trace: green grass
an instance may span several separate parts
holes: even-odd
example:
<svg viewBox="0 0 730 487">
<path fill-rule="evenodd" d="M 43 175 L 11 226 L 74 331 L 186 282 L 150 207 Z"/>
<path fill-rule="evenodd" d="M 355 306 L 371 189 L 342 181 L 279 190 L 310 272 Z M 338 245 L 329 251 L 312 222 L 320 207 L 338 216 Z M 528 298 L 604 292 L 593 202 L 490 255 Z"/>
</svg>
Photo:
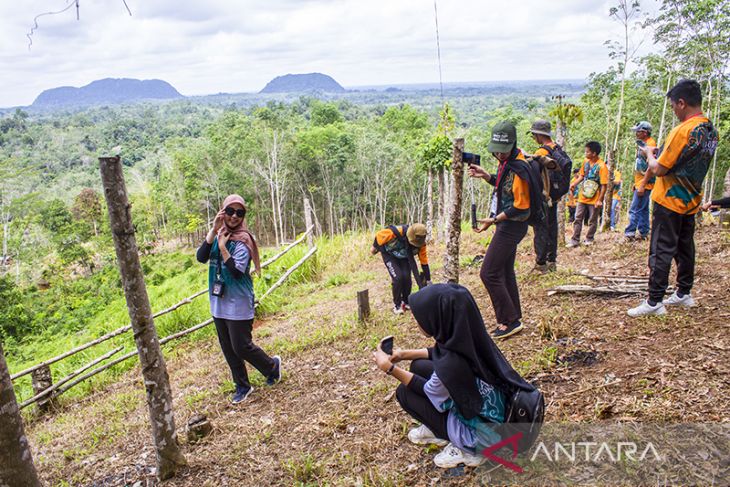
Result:
<svg viewBox="0 0 730 487">
<path fill-rule="evenodd" d="M 71 303 L 37 303 L 41 310 L 45 304 L 54 314 L 54 326 L 50 326 L 38 334 L 26 336 L 21 341 L 8 341 L 4 346 L 11 373 L 19 371 L 92 340 L 129 323 L 127 307 L 119 283 L 117 270 L 106 268 L 93 276 L 79 279 L 63 288 L 67 295 L 63 296 L 59 290 L 49 290 L 39 299 L 66 300 Z M 192 248 L 188 253 L 175 252 L 143 257 L 141 261 L 153 313 L 162 310 L 207 287 L 208 266 L 196 262 Z M 257 316 L 264 316 L 278 311 L 291 302 L 291 289 L 319 278 L 324 263 L 337 261 L 332 257 L 344 251 L 344 247 L 353 245 L 352 235 L 317 239 L 318 252 L 288 278 L 284 284 L 264 300 L 257 309 Z M 163 337 L 190 327 L 210 318 L 208 298 L 204 294 L 188 304 L 155 320 L 158 336 Z M 124 350 L 115 355 L 112 359 L 135 349 L 131 332 L 119 336 L 51 365 L 54 382 L 116 347 L 124 345 Z M 254 278 L 255 294 L 260 296 L 309 250 L 303 243 L 266 269 L 261 277 Z M 135 359 L 129 359 L 71 389 L 60 397 L 61 402 L 83 395 L 110 382 L 137 363 Z M 28 374 L 13 383 L 20 402 L 32 396 L 31 380 Z M 211 338 L 215 333 L 213 327 L 209 326 L 163 347 L 169 352 L 173 343 Z M 312 338 L 313 343 L 334 338 L 328 337 L 328 331 Z M 275 253 L 277 249 L 264 249 L 261 261 Z"/>
</svg>

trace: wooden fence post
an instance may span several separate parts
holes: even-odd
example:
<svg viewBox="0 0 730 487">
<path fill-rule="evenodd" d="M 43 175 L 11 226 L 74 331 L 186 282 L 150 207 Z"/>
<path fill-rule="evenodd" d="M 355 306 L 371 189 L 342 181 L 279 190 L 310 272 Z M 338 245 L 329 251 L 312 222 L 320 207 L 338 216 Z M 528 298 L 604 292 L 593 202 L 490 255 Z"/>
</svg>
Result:
<svg viewBox="0 0 730 487">
<path fill-rule="evenodd" d="M 50 366 L 46 365 L 31 372 L 32 383 L 32 387 L 35 395 L 39 394 L 53 385 Z M 45 412 L 53 405 L 54 400 L 52 394 L 48 394 L 46 397 L 38 401 L 38 406 L 39 410 Z"/>
<path fill-rule="evenodd" d="M 311 210 L 311 205 L 308 197 L 304 196 L 304 205 L 305 221 L 305 225 L 306 229 L 310 229 L 313 226 Z M 307 244 L 309 248 L 313 248 L 313 237 L 314 229 L 307 236 Z"/>
<path fill-rule="evenodd" d="M 12 383 L 5 359 L 1 341 L 0 344 L 0 485 L 6 486 L 29 487 L 36 487 L 41 485 L 37 472 L 33 463 L 31 451 L 25 432 Z"/>
<path fill-rule="evenodd" d="M 459 283 L 459 245 L 461 230 L 462 196 L 463 192 L 463 157 L 464 139 L 460 138 L 455 140 L 453 151 L 452 165 L 453 171 L 453 179 L 450 193 L 451 199 L 449 206 L 448 235 L 444 268 L 445 276 L 448 282 L 455 283 Z"/>
<path fill-rule="evenodd" d="M 154 324 L 152 313 L 140 263 L 132 219 L 120 157 L 99 157 L 101 176 L 122 283 L 133 330 L 145 386 L 153 436 L 155 442 L 157 461 L 157 476 L 161 481 L 173 476 L 178 467 L 187 463 L 179 447 L 176 435 L 171 392 L 168 373 Z"/>
<path fill-rule="evenodd" d="M 369 294 L 369 290 L 365 289 L 367 290 L 357 291 L 358 313 L 358 321 L 362 323 L 362 322 L 366 322 L 370 315 Z"/>
</svg>

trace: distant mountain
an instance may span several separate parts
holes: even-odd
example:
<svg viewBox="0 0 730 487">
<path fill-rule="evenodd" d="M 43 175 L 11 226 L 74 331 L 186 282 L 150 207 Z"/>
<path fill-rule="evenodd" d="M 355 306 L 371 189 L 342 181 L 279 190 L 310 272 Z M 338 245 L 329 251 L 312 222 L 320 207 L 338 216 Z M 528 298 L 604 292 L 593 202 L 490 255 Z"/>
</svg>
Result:
<svg viewBox="0 0 730 487">
<path fill-rule="evenodd" d="M 276 77 L 263 88 L 260 93 L 277 93 L 308 92 L 315 91 L 341 93 L 347 91 L 331 77 L 327 75 L 319 73 L 310 73 L 308 74 L 290 74 Z"/>
<path fill-rule="evenodd" d="M 94 81 L 87 85 L 79 88 L 73 87 L 59 87 L 43 91 L 33 102 L 32 107 L 41 108 L 90 106 L 95 105 L 118 104 L 147 99 L 175 99 L 184 97 L 172 86 L 163 80 L 141 80 L 124 78 L 120 79 L 108 78 Z"/>
</svg>

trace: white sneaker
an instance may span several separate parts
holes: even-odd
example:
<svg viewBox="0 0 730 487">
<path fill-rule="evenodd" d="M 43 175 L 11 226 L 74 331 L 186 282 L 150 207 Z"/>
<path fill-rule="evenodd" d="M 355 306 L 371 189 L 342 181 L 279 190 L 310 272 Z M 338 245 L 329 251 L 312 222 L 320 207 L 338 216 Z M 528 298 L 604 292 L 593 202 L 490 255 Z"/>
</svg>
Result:
<svg viewBox="0 0 730 487">
<path fill-rule="evenodd" d="M 404 314 L 404 311 L 401 306 L 394 306 L 392 310 L 393 314 L 398 315 Z"/>
<path fill-rule="evenodd" d="M 432 431 L 425 425 L 422 425 L 418 427 L 411 429 L 408 434 L 408 438 L 412 443 L 421 445 L 428 444 L 434 444 L 438 446 L 444 446 L 450 443 L 446 440 L 435 437 Z"/>
<path fill-rule="evenodd" d="M 594 244 L 594 240 L 584 240 L 583 243 L 584 246 L 590 246 Z"/>
<path fill-rule="evenodd" d="M 463 463 L 465 466 L 474 467 L 478 466 L 486 462 L 486 458 L 480 455 L 471 454 L 462 450 L 450 443 L 441 452 L 434 457 L 434 461 L 435 465 L 441 468 L 453 468 Z"/>
<path fill-rule="evenodd" d="M 697 305 L 695 301 L 690 294 L 686 294 L 680 298 L 675 291 L 671 296 L 663 301 L 663 304 L 668 306 L 671 305 L 679 305 L 687 307 L 693 307 Z"/>
<path fill-rule="evenodd" d="M 663 315 L 667 312 L 665 307 L 662 302 L 658 303 L 654 306 L 649 305 L 648 301 L 644 300 L 640 305 L 627 311 L 627 314 L 632 317 L 636 317 L 646 315 Z"/>
<path fill-rule="evenodd" d="M 580 244 L 581 243 L 571 240 L 567 245 L 566 243 L 566 248 L 574 248 L 579 246 Z"/>
</svg>

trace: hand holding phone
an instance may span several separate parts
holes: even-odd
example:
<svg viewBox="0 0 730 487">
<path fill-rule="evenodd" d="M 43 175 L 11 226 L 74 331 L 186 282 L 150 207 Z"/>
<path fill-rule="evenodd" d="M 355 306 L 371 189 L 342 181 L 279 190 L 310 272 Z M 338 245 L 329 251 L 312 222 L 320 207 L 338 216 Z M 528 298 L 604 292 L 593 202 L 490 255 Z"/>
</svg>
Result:
<svg viewBox="0 0 730 487">
<path fill-rule="evenodd" d="M 392 356 L 393 350 L 394 337 L 392 335 L 384 338 L 380 341 L 380 349 L 385 353 Z"/>
</svg>

